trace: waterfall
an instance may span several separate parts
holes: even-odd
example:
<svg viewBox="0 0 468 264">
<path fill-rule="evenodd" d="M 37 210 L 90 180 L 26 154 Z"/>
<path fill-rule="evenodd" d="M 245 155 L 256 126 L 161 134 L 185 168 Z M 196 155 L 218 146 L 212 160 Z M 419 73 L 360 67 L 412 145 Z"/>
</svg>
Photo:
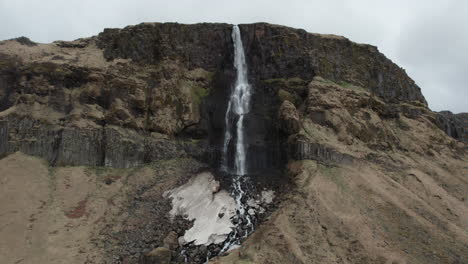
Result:
<svg viewBox="0 0 468 264">
<path fill-rule="evenodd" d="M 239 245 L 242 238 L 244 238 L 254 230 L 254 224 L 251 216 L 247 210 L 248 206 L 244 204 L 247 197 L 245 190 L 245 186 L 250 184 L 247 176 L 248 172 L 248 165 L 247 167 L 244 121 L 245 117 L 249 112 L 251 93 L 251 87 L 248 82 L 247 73 L 247 66 L 239 26 L 233 25 L 232 36 L 234 48 L 234 66 L 236 70 L 236 78 L 234 86 L 229 99 L 225 119 L 225 136 L 223 146 L 222 169 L 232 176 L 232 194 L 235 198 L 237 209 L 237 216 L 234 220 L 236 227 L 225 242 L 221 252 L 227 251 Z M 230 163 L 228 154 L 230 144 L 234 144 L 234 161 Z"/>
<path fill-rule="evenodd" d="M 233 25 L 232 36 L 234 48 L 234 66 L 237 72 L 235 84 L 230 97 L 225 117 L 225 135 L 223 147 L 223 169 L 227 172 L 239 176 L 247 174 L 246 153 L 244 122 L 245 115 L 248 114 L 251 94 L 251 87 L 248 82 L 247 77 L 247 68 L 243 46 L 239 28 L 237 25 Z M 233 168 L 230 168 L 228 160 L 228 153 L 229 145 L 234 138 L 234 131 L 236 137 L 234 142 L 235 148 Z"/>
</svg>

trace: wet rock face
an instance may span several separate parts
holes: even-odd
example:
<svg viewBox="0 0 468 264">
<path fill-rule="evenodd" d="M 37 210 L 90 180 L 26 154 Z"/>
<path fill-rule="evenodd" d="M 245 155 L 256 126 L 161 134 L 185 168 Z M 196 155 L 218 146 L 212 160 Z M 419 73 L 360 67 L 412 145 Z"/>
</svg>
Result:
<svg viewBox="0 0 468 264">
<path fill-rule="evenodd" d="M 447 135 L 461 141 L 468 143 L 468 114 L 466 113 L 454 114 L 449 111 L 444 111 L 437 113 L 436 123 L 438 127 L 442 129 Z"/>
</svg>

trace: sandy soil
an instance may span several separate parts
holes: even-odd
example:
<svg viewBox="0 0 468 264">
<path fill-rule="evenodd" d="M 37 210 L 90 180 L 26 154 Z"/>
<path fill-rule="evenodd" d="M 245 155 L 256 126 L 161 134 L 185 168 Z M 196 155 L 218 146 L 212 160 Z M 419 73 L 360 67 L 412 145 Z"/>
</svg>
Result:
<svg viewBox="0 0 468 264">
<path fill-rule="evenodd" d="M 163 201 L 161 193 L 178 185 L 184 173 L 176 174 L 172 168 L 184 169 L 179 161 L 175 161 L 176 165 L 159 165 L 128 169 L 91 168 L 81 167 L 61 167 L 53 168 L 40 159 L 19 153 L 15 153 L 0 160 L 0 254 L 0 263 L 10 264 L 17 263 L 27 264 L 48 263 L 116 263 L 111 259 L 115 257 L 124 258 L 131 247 L 120 244 L 120 237 L 126 237 L 130 243 L 140 242 L 145 238 L 139 233 L 131 234 L 132 229 L 146 233 L 153 238 L 156 247 L 167 233 L 171 223 L 162 220 L 169 212 L 162 209 L 149 216 L 149 211 L 157 207 L 157 202 L 150 200 L 151 208 L 131 206 L 138 198 L 143 205 L 149 198 Z M 144 221 L 156 222 L 161 233 L 145 231 L 144 227 L 150 225 Z M 119 234 L 115 238 L 112 234 Z"/>
</svg>

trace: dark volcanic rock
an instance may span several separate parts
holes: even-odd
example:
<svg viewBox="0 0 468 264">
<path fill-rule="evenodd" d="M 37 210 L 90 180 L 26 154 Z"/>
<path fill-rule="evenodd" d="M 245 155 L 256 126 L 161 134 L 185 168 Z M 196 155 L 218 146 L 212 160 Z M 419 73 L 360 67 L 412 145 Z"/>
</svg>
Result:
<svg viewBox="0 0 468 264">
<path fill-rule="evenodd" d="M 27 154 L 41 157 L 47 160 L 50 164 L 63 166 L 70 165 L 105 166 L 119 168 L 127 168 L 137 166 L 151 161 L 178 158 L 190 156 L 196 157 L 200 156 L 194 143 L 167 139 L 160 139 L 143 135 L 131 130 L 111 126 L 93 129 L 65 128 L 44 124 L 37 120 L 25 119 L 12 119 L 0 122 L 0 155 L 20 151 Z"/>
<path fill-rule="evenodd" d="M 177 60 L 183 61 L 189 68 L 195 68 L 200 67 L 209 70 L 215 70 L 219 69 L 226 55 L 232 53 L 232 46 L 231 35 L 232 25 L 224 24 L 203 23 L 190 25 L 174 23 L 144 23 L 134 26 L 130 26 L 123 29 L 106 29 L 98 35 L 98 43 L 99 47 L 104 49 L 104 55 L 107 59 L 126 58 L 141 62 L 152 64 L 156 64 L 160 62 L 164 59 Z"/>
<path fill-rule="evenodd" d="M 292 159 L 297 160 L 303 160 L 307 159 L 314 160 L 329 166 L 344 164 L 350 164 L 354 159 L 352 156 L 345 154 L 339 152 L 325 145 L 317 143 L 309 142 L 306 138 L 297 135 L 292 137 L 289 141 L 289 155 Z"/>
<path fill-rule="evenodd" d="M 468 113 L 453 114 L 449 111 L 440 111 L 437 115 L 436 123 L 440 129 L 442 129 L 447 135 L 460 141 L 468 143 Z"/>
<path fill-rule="evenodd" d="M 298 29 L 264 23 L 240 25 L 247 61 L 249 66 L 250 78 L 262 80 L 268 79 L 297 77 L 310 81 L 314 76 L 319 75 L 329 80 L 346 82 L 368 88 L 373 92 L 388 101 L 418 101 L 427 104 L 420 89 L 404 70 L 388 59 L 373 46 L 355 43 L 343 37 L 338 36 L 314 34 Z M 105 57 L 109 59 L 122 58 L 128 58 L 141 62 L 153 64 L 159 63 L 163 58 L 183 61 L 190 67 L 201 67 L 207 69 L 218 69 L 226 59 L 230 59 L 232 55 L 231 25 L 225 24 L 200 24 L 188 25 L 173 23 L 145 23 L 134 26 L 130 26 L 123 29 L 107 29 L 98 36 L 98 46 L 104 49 Z"/>
<path fill-rule="evenodd" d="M 375 46 L 354 43 L 343 37 L 328 35 L 311 34 L 303 30 L 263 23 L 252 24 L 240 25 L 241 29 L 249 67 L 252 78 L 263 79 L 286 78 L 297 77 L 310 81 L 316 75 L 337 82 L 344 82 L 365 87 L 388 102 L 405 101 L 418 101 L 426 105 L 426 101 L 419 88 L 412 79 L 410 79 L 404 70 L 385 57 Z"/>
</svg>

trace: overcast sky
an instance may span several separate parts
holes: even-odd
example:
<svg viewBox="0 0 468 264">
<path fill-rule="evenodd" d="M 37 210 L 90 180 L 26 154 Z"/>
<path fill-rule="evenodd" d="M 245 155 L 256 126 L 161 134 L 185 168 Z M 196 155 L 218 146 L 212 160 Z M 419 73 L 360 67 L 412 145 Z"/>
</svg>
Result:
<svg viewBox="0 0 468 264">
<path fill-rule="evenodd" d="M 68 40 L 95 35 L 107 27 L 122 27 L 143 22 L 178 22 L 183 23 L 212 22 L 243 23 L 266 22 L 302 28 L 310 32 L 325 33 L 342 35 L 356 42 L 374 44 L 389 58 L 405 69 L 422 89 L 431 109 L 436 111 L 448 109 L 454 112 L 468 112 L 468 0 L 319 0 L 233 0 L 229 1 L 215 0 L 66 0 L 0 0 L 0 40 L 22 36 L 26 36 L 34 41 L 44 43 L 56 40 Z"/>
</svg>

